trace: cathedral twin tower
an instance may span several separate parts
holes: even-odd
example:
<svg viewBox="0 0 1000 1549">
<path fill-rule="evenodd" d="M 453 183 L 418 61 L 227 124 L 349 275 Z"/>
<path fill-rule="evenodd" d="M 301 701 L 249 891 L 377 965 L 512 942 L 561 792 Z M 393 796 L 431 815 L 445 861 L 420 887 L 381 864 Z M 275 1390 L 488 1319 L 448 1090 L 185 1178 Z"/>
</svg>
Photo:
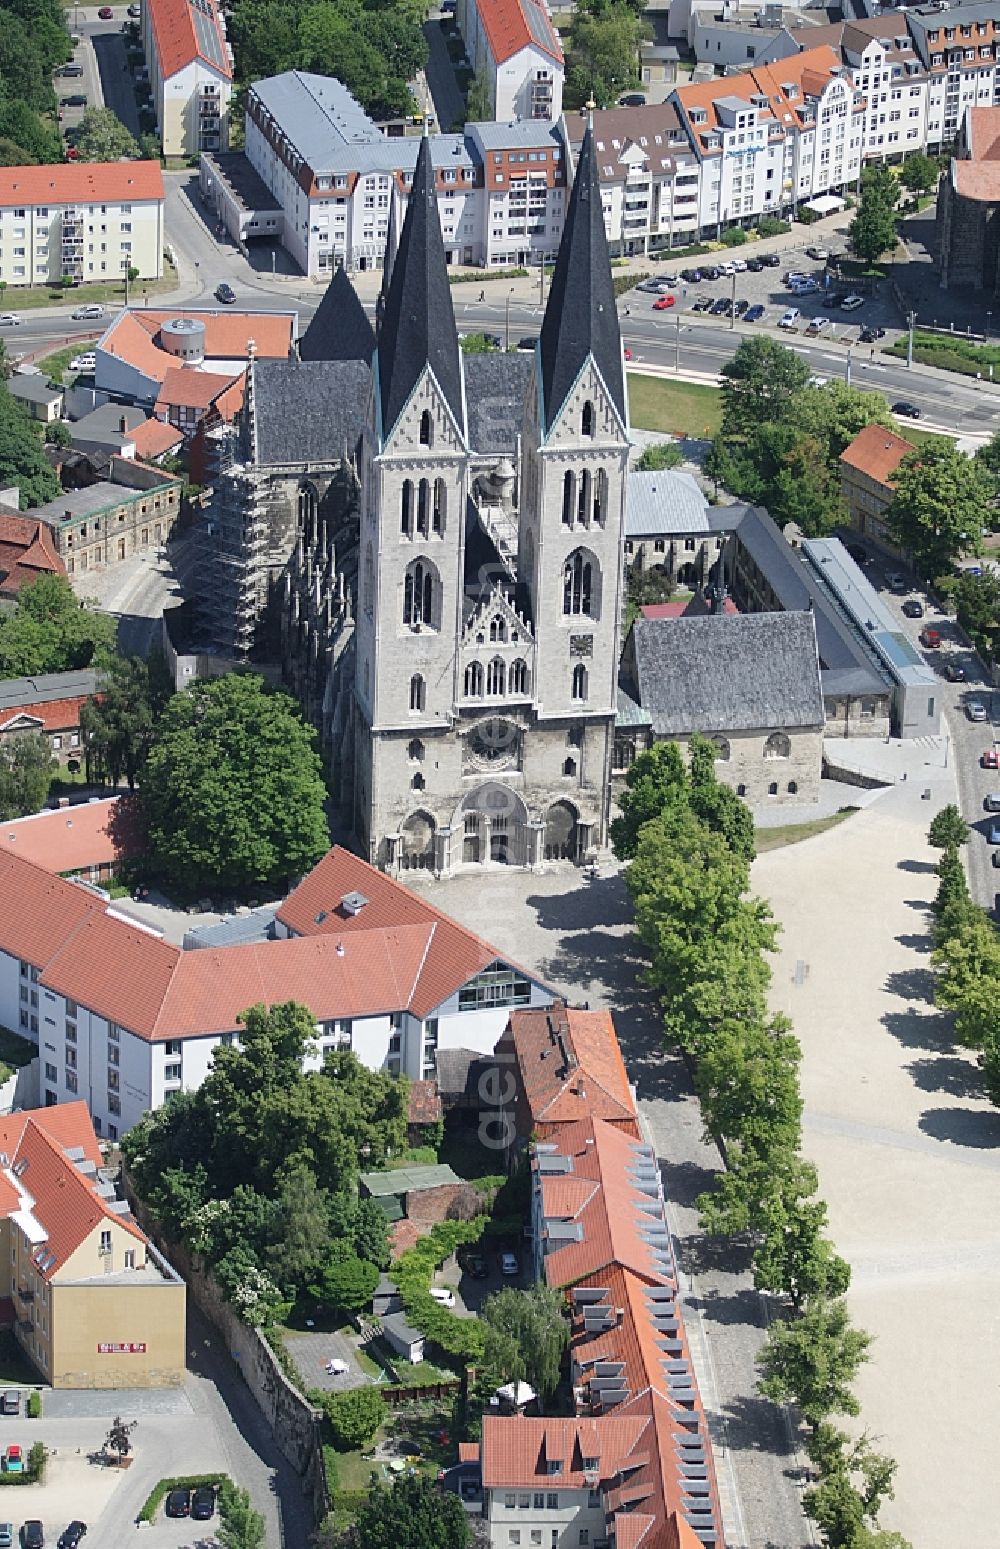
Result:
<svg viewBox="0 0 1000 1549">
<path fill-rule="evenodd" d="M 623 358 L 591 129 L 583 142 L 541 332 L 533 353 L 464 355 L 459 346 L 437 207 L 431 139 L 423 138 L 396 252 L 390 242 L 360 461 L 360 520 L 354 699 L 354 823 L 370 859 L 394 871 L 420 867 L 447 874 L 463 864 L 538 866 L 546 860 L 577 859 L 606 841 L 621 629 L 624 510 L 629 438 Z"/>
</svg>

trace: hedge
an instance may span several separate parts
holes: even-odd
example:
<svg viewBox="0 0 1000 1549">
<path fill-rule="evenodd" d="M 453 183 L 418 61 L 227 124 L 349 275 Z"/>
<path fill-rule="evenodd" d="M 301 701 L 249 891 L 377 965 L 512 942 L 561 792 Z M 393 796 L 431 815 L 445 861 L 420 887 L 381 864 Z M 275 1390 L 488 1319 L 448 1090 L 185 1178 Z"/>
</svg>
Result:
<svg viewBox="0 0 1000 1549">
<path fill-rule="evenodd" d="M 988 378 L 990 365 L 997 372 L 1000 367 L 1000 346 L 977 344 L 958 335 L 932 335 L 918 331 L 914 335 L 913 357 L 916 362 L 972 377 L 980 375 Z M 907 341 L 904 336 L 887 349 L 886 353 L 902 358 L 907 356 Z"/>
<path fill-rule="evenodd" d="M 641 282 L 649 278 L 649 271 L 642 271 L 631 274 L 613 276 L 613 291 L 616 298 L 634 288 Z"/>
<path fill-rule="evenodd" d="M 458 273 L 454 272 L 449 273 L 449 283 L 453 285 L 466 282 L 481 283 L 489 281 L 527 277 L 529 273 L 528 269 L 524 267 L 483 270 L 470 270 Z"/>
<path fill-rule="evenodd" d="M 778 217 L 765 215 L 758 221 L 756 229 L 760 237 L 770 237 L 790 233 L 791 227 L 789 222 Z"/>
<path fill-rule="evenodd" d="M 0 1471 L 0 1486 L 20 1486 L 43 1482 L 47 1460 L 47 1450 L 43 1443 L 35 1442 L 29 1450 L 24 1471 L 20 1473 L 9 1473 L 5 1470 Z"/>
<path fill-rule="evenodd" d="M 703 243 L 693 243 L 686 246 L 671 248 L 662 248 L 651 252 L 650 256 L 663 261 L 703 255 L 711 251 L 715 250 L 711 245 Z"/>
<path fill-rule="evenodd" d="M 151 1523 L 159 1506 L 166 1495 L 175 1488 L 184 1488 L 193 1489 L 203 1485 L 214 1485 L 218 1491 L 224 1482 L 232 1483 L 228 1476 L 217 1472 L 208 1474 L 194 1474 L 161 1478 L 153 1488 L 138 1514 L 137 1521 Z"/>
<path fill-rule="evenodd" d="M 40 1417 L 42 1404 L 40 1391 L 34 1390 L 28 1396 L 26 1410 L 27 1418 L 34 1419 Z"/>
<path fill-rule="evenodd" d="M 390 1272 L 397 1285 L 409 1321 L 445 1353 L 466 1362 L 481 1357 L 484 1341 L 482 1327 L 476 1319 L 463 1318 L 436 1302 L 428 1293 L 437 1265 L 456 1251 L 457 1247 L 479 1240 L 487 1226 L 487 1217 L 480 1216 L 468 1221 L 445 1221 L 438 1223 L 416 1244 L 392 1264 Z"/>
</svg>

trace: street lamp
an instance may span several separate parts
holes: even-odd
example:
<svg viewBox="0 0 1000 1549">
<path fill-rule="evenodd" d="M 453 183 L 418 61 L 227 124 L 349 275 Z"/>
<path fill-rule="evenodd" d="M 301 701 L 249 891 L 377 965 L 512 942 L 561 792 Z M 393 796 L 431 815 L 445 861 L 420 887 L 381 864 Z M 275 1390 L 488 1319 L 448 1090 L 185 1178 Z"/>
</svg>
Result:
<svg viewBox="0 0 1000 1549">
<path fill-rule="evenodd" d="M 845 385 L 851 387 L 852 352 L 853 348 L 853 340 L 848 345 L 846 358 Z"/>
<path fill-rule="evenodd" d="M 514 293 L 514 288 L 512 285 L 508 291 L 505 306 L 505 350 L 509 353 L 510 345 L 510 306 L 511 298 Z"/>
</svg>

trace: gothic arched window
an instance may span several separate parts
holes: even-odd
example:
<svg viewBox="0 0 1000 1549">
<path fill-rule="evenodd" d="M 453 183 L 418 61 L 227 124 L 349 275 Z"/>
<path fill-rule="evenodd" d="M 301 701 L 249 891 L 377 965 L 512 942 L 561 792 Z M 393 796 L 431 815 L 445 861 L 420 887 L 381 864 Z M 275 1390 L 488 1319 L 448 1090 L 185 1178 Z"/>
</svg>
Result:
<svg viewBox="0 0 1000 1549">
<path fill-rule="evenodd" d="M 425 680 L 420 674 L 416 674 L 411 677 L 410 683 L 409 702 L 411 711 L 423 711 L 425 704 Z"/>
<path fill-rule="evenodd" d="M 765 742 L 763 755 L 765 759 L 784 759 L 790 757 L 791 747 L 790 739 L 784 733 L 776 732 L 770 735 Z"/>
<path fill-rule="evenodd" d="M 591 439 L 595 433 L 596 420 L 593 403 L 589 400 L 584 403 L 581 418 L 581 435 Z"/>
<path fill-rule="evenodd" d="M 412 480 L 407 479 L 403 481 L 401 497 L 401 534 L 407 537 L 412 536 L 413 528 L 413 520 L 414 492 Z"/>
<path fill-rule="evenodd" d="M 467 664 L 464 677 L 464 689 L 466 697 L 482 697 L 483 691 L 483 667 L 477 660 Z"/>
<path fill-rule="evenodd" d="M 502 696 L 505 691 L 505 665 L 501 657 L 494 657 L 487 666 L 486 681 L 486 690 L 488 696 Z"/>
<path fill-rule="evenodd" d="M 298 531 L 306 535 L 310 543 L 315 537 L 315 525 L 318 508 L 318 499 L 317 492 L 313 484 L 306 480 L 298 486 Z"/>
<path fill-rule="evenodd" d="M 506 642 L 507 636 L 507 628 L 505 620 L 500 616 L 494 616 L 490 623 L 490 640 L 492 643 L 501 642 Z"/>
<path fill-rule="evenodd" d="M 446 516 L 447 491 L 444 479 L 439 478 L 434 481 L 432 520 L 432 531 L 440 536 L 444 528 Z"/>
<path fill-rule="evenodd" d="M 527 693 L 527 664 L 523 659 L 517 658 L 510 665 L 508 680 L 508 689 L 511 694 L 522 695 Z"/>
<path fill-rule="evenodd" d="M 431 415 L 428 410 L 424 410 L 421 415 L 420 419 L 419 434 L 419 441 L 421 445 L 429 447 L 433 446 L 433 428 Z"/>
<path fill-rule="evenodd" d="M 584 701 L 588 698 L 588 678 L 587 669 L 582 663 L 578 663 L 573 669 L 572 690 L 573 700 Z"/>
<path fill-rule="evenodd" d="M 417 515 L 416 527 L 419 534 L 426 537 L 428 531 L 429 483 L 428 479 L 421 479 L 418 486 Z"/>
<path fill-rule="evenodd" d="M 595 524 L 603 526 L 607 518 L 608 494 L 608 478 L 606 470 L 602 468 L 598 470 L 593 505 L 593 519 Z"/>
<path fill-rule="evenodd" d="M 578 488 L 577 518 L 578 524 L 586 525 L 590 515 L 591 493 L 592 479 L 589 471 L 584 471 L 580 476 Z"/>
<path fill-rule="evenodd" d="M 568 616 L 573 615 L 592 616 L 593 602 L 594 561 L 578 548 L 568 559 L 564 571 L 563 613 Z"/>
<path fill-rule="evenodd" d="M 435 617 L 435 596 L 436 574 L 432 565 L 425 560 L 416 560 L 408 566 L 404 581 L 403 622 L 411 627 L 417 625 L 433 628 L 437 627 Z"/>
<path fill-rule="evenodd" d="M 575 489 L 575 480 L 573 472 L 567 469 L 563 478 L 563 492 L 562 521 L 564 525 L 572 526 L 574 517 Z"/>
</svg>

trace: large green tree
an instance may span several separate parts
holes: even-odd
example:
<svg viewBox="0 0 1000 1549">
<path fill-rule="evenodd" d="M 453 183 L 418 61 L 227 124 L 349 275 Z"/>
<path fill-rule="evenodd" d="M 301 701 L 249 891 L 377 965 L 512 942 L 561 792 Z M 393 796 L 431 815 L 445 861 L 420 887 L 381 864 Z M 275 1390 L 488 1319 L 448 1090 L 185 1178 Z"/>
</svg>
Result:
<svg viewBox="0 0 1000 1549">
<path fill-rule="evenodd" d="M 861 176 L 861 194 L 856 213 L 850 228 L 850 237 L 854 253 L 867 263 L 876 263 L 896 242 L 896 204 L 898 196 L 898 182 L 888 167 L 880 163 L 865 170 Z"/>
<path fill-rule="evenodd" d="M 60 488 L 58 479 L 45 456 L 41 425 L 30 417 L 20 402 L 9 393 L 5 384 L 0 382 L 0 487 L 18 486 L 21 510 L 43 504 L 58 497 Z M 0 26 L 0 39 L 4 30 Z"/>
<path fill-rule="evenodd" d="M 928 832 L 928 843 L 933 847 L 940 849 L 952 848 L 964 845 L 968 842 L 969 828 L 958 807 L 952 803 L 946 805 L 937 812 L 931 822 Z"/>
<path fill-rule="evenodd" d="M 758 1360 L 763 1374 L 760 1386 L 763 1393 L 778 1403 L 794 1402 L 807 1423 L 815 1430 L 833 1414 L 857 1415 L 860 1405 L 851 1387 L 862 1364 L 867 1359 L 872 1337 L 853 1327 L 843 1299 L 813 1298 L 800 1316 L 773 1322 Z"/>
<path fill-rule="evenodd" d="M 472 1531 L 466 1511 L 458 1495 L 441 1489 L 426 1475 L 408 1475 L 395 1480 L 388 1486 L 376 1481 L 358 1512 L 353 1525 L 340 1535 L 323 1542 L 322 1549 L 409 1549 L 467 1549 L 472 1541 Z"/>
<path fill-rule="evenodd" d="M 900 174 L 900 179 L 904 186 L 914 193 L 919 194 L 935 187 L 940 175 L 939 163 L 933 158 L 920 150 L 908 153 L 903 161 Z"/>
<path fill-rule="evenodd" d="M 89 162 L 106 162 L 139 156 L 139 147 L 131 133 L 113 110 L 105 107 L 88 106 L 83 113 L 76 142 L 79 160 Z"/>
<path fill-rule="evenodd" d="M 116 626 L 112 618 L 80 604 L 65 576 L 44 575 L 20 590 L 14 611 L 0 617 L 0 671 L 6 678 L 77 669 L 89 666 L 97 653 L 109 653 L 114 645 Z"/>
<path fill-rule="evenodd" d="M 235 673 L 194 685 L 172 697 L 158 723 L 142 778 L 142 803 L 148 837 L 150 866 L 169 883 L 190 893 L 218 887 L 239 889 L 282 882 L 308 869 L 328 847 L 329 835 L 324 809 L 326 793 L 312 734 L 289 696 L 269 690 L 259 676 Z"/>
<path fill-rule="evenodd" d="M 725 437 L 748 437 L 761 423 L 780 420 L 789 409 L 793 400 L 809 383 L 810 367 L 807 361 L 790 349 L 764 336 L 742 340 L 733 358 L 722 367 L 722 426 Z"/>
<path fill-rule="evenodd" d="M 7 820 L 39 811 L 47 796 L 52 775 L 57 767 L 53 757 L 48 737 L 41 733 L 26 732 L 0 741 L 0 820 Z"/>
<path fill-rule="evenodd" d="M 489 1371 L 491 1384 L 495 1386 L 511 1381 L 527 1381 L 546 1405 L 558 1388 L 563 1354 L 569 1342 L 569 1326 L 565 1313 L 565 1300 L 561 1292 L 542 1283 L 536 1283 L 526 1291 L 503 1289 L 486 1299 L 479 1314 L 486 1330 L 483 1366 Z"/>
<path fill-rule="evenodd" d="M 622 92 L 640 83 L 639 68 L 639 45 L 650 34 L 647 24 L 625 0 L 581 0 L 574 12 L 570 28 L 565 95 L 568 107 L 582 107 L 591 98 L 599 109 L 613 105 Z"/>
<path fill-rule="evenodd" d="M 919 574 L 929 580 L 948 571 L 956 557 L 979 551 L 991 486 L 982 465 L 960 452 L 947 441 L 922 446 L 904 458 L 895 476 L 895 488 L 884 519 L 895 544 L 911 554 Z"/>
<path fill-rule="evenodd" d="M 99 671 L 96 696 L 87 700 L 81 708 L 80 725 L 89 776 L 117 785 L 126 776 L 130 788 L 134 789 L 152 745 L 156 723 L 169 697 L 170 683 L 162 657 L 155 656 L 149 661 L 137 656 L 126 657 L 112 656 L 103 661 Z"/>
</svg>

